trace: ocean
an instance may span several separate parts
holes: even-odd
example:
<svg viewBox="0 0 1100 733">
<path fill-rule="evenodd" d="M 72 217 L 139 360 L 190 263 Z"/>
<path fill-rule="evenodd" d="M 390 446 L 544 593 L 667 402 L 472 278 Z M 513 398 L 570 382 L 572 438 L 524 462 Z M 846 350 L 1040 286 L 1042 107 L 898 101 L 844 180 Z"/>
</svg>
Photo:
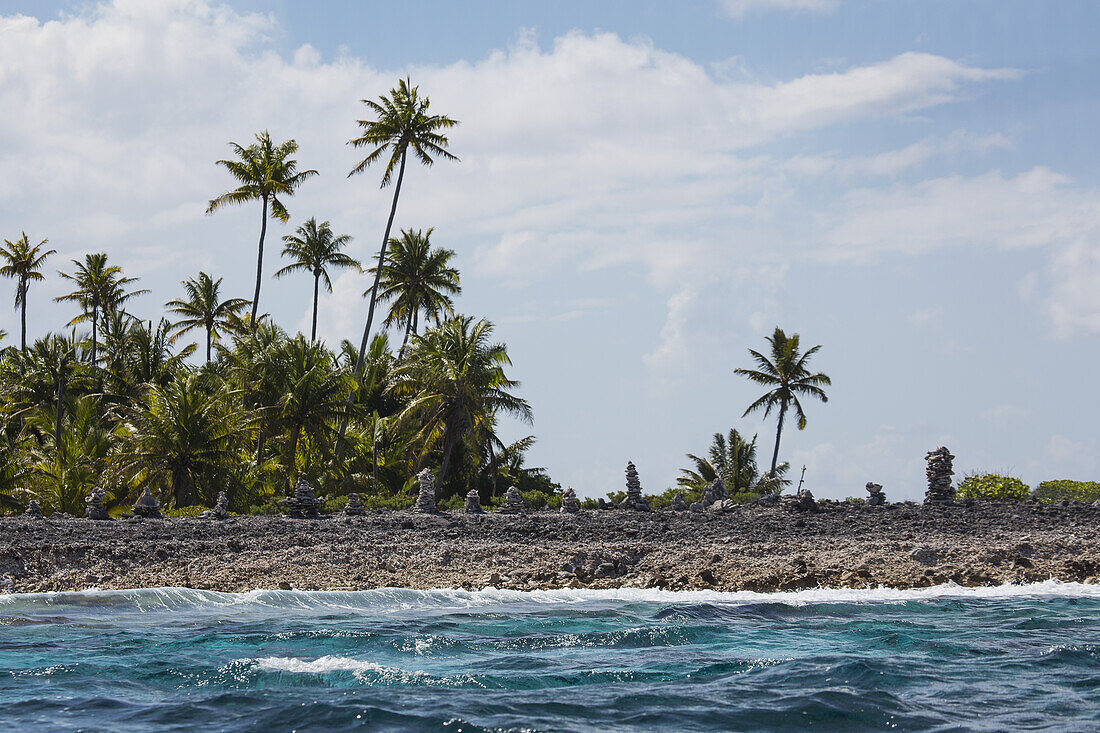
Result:
<svg viewBox="0 0 1100 733">
<path fill-rule="evenodd" d="M 340 731 L 346 730 L 545 731 L 893 730 L 904 731 L 1020 730 L 1100 731 L 1100 586 L 1052 583 L 973 589 L 945 586 L 919 590 L 817 590 L 772 594 L 640 590 L 477 591 L 384 589 L 354 592 L 259 591 L 232 594 L 177 588 L 0 595 L 0 730 Z"/>
</svg>

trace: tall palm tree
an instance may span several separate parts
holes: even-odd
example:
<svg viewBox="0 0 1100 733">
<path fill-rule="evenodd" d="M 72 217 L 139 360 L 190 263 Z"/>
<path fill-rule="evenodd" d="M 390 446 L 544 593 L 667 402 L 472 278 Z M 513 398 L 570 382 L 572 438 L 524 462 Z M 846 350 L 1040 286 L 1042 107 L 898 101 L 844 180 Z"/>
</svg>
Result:
<svg viewBox="0 0 1100 733">
<path fill-rule="evenodd" d="M 248 305 L 248 301 L 240 298 L 220 299 L 220 288 L 223 278 L 213 279 L 209 274 L 200 271 L 197 278 L 190 278 L 181 282 L 187 295 L 186 299 L 175 299 L 164 304 L 170 312 L 184 317 L 180 320 L 175 322 L 171 327 L 173 341 L 193 329 L 201 327 L 205 329 L 206 337 L 206 361 L 210 361 L 212 357 L 212 342 L 217 341 L 221 332 L 225 331 L 231 318 Z"/>
<path fill-rule="evenodd" d="M 269 205 L 272 217 L 284 223 L 288 221 L 289 215 L 280 197 L 289 197 L 308 178 L 318 175 L 316 170 L 299 171 L 297 161 L 289 157 L 298 151 L 298 144 L 292 139 L 276 145 L 267 130 L 255 136 L 257 141 L 246 148 L 233 141 L 229 143 L 237 158 L 233 160 L 220 160 L 215 163 L 222 166 L 240 183 L 238 187 L 222 194 L 209 202 L 206 213 L 211 214 L 226 204 L 240 204 L 259 199 L 262 203 L 262 218 L 258 249 L 256 282 L 251 314 L 253 327 L 255 326 L 261 286 L 264 243 L 266 233 Z"/>
<path fill-rule="evenodd" d="M 412 397 L 401 414 L 403 420 L 413 420 L 421 426 L 417 437 L 422 441 L 425 451 L 440 449 L 442 456 L 438 480 L 442 485 L 456 448 L 479 433 L 497 413 L 509 414 L 529 423 L 532 419 L 532 410 L 527 402 L 511 393 L 520 384 L 506 376 L 503 368 L 511 364 L 505 344 L 490 342 L 493 324 L 483 319 L 475 323 L 471 317 L 458 315 L 414 340 L 408 359 L 398 369 L 398 390 Z"/>
<path fill-rule="evenodd" d="M 328 267 L 360 268 L 360 262 L 341 251 L 353 238 L 348 235 L 334 235 L 329 222 L 317 223 L 315 218 L 311 218 L 298 228 L 296 235 L 287 235 L 283 237 L 284 245 L 282 256 L 292 258 L 293 262 L 275 272 L 277 278 L 291 272 L 303 270 L 311 273 L 314 278 L 311 341 L 316 341 L 319 288 L 322 278 L 328 291 L 332 293 L 332 285 L 328 271 Z"/>
<path fill-rule="evenodd" d="M 823 373 L 811 373 L 807 368 L 807 362 L 822 347 L 818 344 L 801 354 L 799 348 L 799 334 L 786 335 L 780 328 L 776 327 L 772 336 L 766 338 L 770 345 L 770 357 L 749 349 L 758 369 L 735 369 L 735 373 L 748 378 L 758 384 L 773 388 L 747 407 L 742 417 L 758 410 L 763 410 L 765 419 L 773 409 L 778 409 L 778 422 L 770 474 L 775 477 L 780 441 L 785 417 L 789 408 L 793 408 L 798 419 L 798 427 L 800 431 L 806 427 L 806 418 L 798 396 L 814 397 L 824 402 L 829 401 L 822 387 L 831 385 L 831 379 Z"/>
<path fill-rule="evenodd" d="M 431 246 L 430 237 L 434 229 L 423 231 L 403 230 L 401 238 L 389 240 L 389 262 L 382 268 L 381 289 L 377 299 L 383 302 L 393 301 L 384 325 L 389 326 L 399 322 L 405 324 L 405 333 L 399 353 L 399 359 L 403 354 L 410 335 L 417 333 L 419 314 L 423 312 L 438 324 L 442 315 L 453 313 L 453 303 L 450 296 L 460 294 L 459 272 L 448 264 L 456 252 L 452 250 Z M 373 272 L 378 268 L 372 267 L 369 272 Z"/>
<path fill-rule="evenodd" d="M 81 308 L 81 313 L 71 321 L 69 325 L 92 320 L 91 350 L 91 363 L 96 365 L 97 357 L 98 325 L 101 317 L 106 313 L 116 310 L 134 297 L 149 292 L 146 288 L 127 292 L 124 287 L 139 280 L 139 278 L 122 276 L 122 269 L 115 265 L 107 265 L 107 253 L 92 253 L 85 256 L 84 262 L 72 260 L 75 270 L 72 274 L 64 272 L 59 273 L 62 277 L 75 283 L 77 287 L 72 293 L 54 298 L 58 302 L 69 301 L 76 302 Z"/>
<path fill-rule="evenodd" d="M 400 80 L 397 87 L 376 101 L 361 99 L 375 115 L 377 119 L 357 121 L 364 134 L 348 142 L 355 147 L 369 147 L 374 149 L 347 175 L 361 174 L 372 164 L 388 153 L 388 158 L 381 182 L 382 189 L 389 184 L 396 166 L 397 176 L 391 208 L 383 237 L 368 309 L 368 314 L 359 351 L 360 358 L 355 370 L 356 376 L 361 372 L 373 321 L 379 285 L 405 170 L 407 155 L 410 148 L 421 163 L 429 167 L 434 163 L 433 155 L 448 160 L 459 160 L 446 149 L 449 144 L 448 138 L 438 131 L 455 127 L 458 122 L 446 116 L 429 114 L 430 100 L 426 97 L 420 98 L 417 86 L 412 86 L 409 79 Z M 341 424 L 338 440 L 342 440 L 347 421 Z M 354 396 L 349 393 L 349 402 Z"/>
<path fill-rule="evenodd" d="M 0 276 L 16 278 L 17 282 L 15 301 L 15 307 L 20 308 L 21 330 L 21 352 L 26 356 L 26 299 L 29 282 L 43 279 L 41 268 L 45 260 L 57 251 L 52 249 L 42 251 L 48 240 L 44 239 L 36 245 L 31 245 L 25 232 L 21 232 L 22 236 L 13 242 L 4 239 L 4 245 L 0 247 L 0 256 L 4 263 L 0 268 Z"/>
</svg>

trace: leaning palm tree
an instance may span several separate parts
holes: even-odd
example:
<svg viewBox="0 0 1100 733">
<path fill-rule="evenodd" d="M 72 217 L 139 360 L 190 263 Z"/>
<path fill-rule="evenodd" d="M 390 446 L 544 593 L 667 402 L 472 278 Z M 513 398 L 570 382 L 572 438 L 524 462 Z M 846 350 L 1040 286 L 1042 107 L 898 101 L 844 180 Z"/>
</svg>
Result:
<svg viewBox="0 0 1100 733">
<path fill-rule="evenodd" d="M 13 242 L 6 239 L 0 249 L 0 257 L 4 263 L 0 268 L 0 276 L 16 278 L 17 284 L 15 307 L 20 308 L 21 330 L 21 353 L 26 356 L 26 299 L 29 282 L 43 279 L 41 268 L 46 258 L 55 253 L 53 249 L 43 251 L 43 247 L 47 244 L 48 240 L 44 239 L 36 245 L 31 245 L 25 232 L 22 232 L 22 236 Z"/>
<path fill-rule="evenodd" d="M 507 414 L 529 423 L 532 419 L 532 409 L 526 401 L 511 392 L 520 384 L 507 377 L 503 368 L 511 364 L 505 344 L 490 342 L 493 324 L 483 319 L 475 323 L 471 317 L 458 315 L 414 340 L 408 359 L 397 370 L 397 391 L 411 397 L 400 417 L 402 422 L 410 421 L 419 426 L 417 438 L 424 447 L 423 454 L 437 449 L 441 451 L 441 463 L 438 480 L 442 485 L 457 448 L 471 443 L 498 413 Z"/>
<path fill-rule="evenodd" d="M 410 334 L 416 334 L 421 311 L 438 324 L 443 316 L 453 314 L 453 303 L 450 296 L 460 294 L 459 272 L 448 264 L 456 252 L 452 250 L 431 246 L 430 239 L 433 229 L 423 231 L 403 230 L 401 238 L 389 240 L 389 262 L 382 268 L 381 289 L 377 299 L 383 302 L 393 301 L 383 325 L 404 324 L 405 332 L 398 358 L 403 355 Z M 378 268 L 370 268 L 372 273 Z"/>
<path fill-rule="evenodd" d="M 226 204 L 241 204 L 258 199 L 262 201 L 262 218 L 258 249 L 256 282 L 251 314 L 253 327 L 256 323 L 262 276 L 263 255 L 269 208 L 273 217 L 285 223 L 290 217 L 280 197 L 289 197 L 308 178 L 318 175 L 316 170 L 299 171 L 297 161 L 290 158 L 298 149 L 298 144 L 292 138 L 277 145 L 272 142 L 269 132 L 265 130 L 255 136 L 257 141 L 246 148 L 234 142 L 229 143 L 238 159 L 217 161 L 240 183 L 238 187 L 222 194 L 209 202 L 206 213 L 211 214 Z"/>
<path fill-rule="evenodd" d="M 799 350 L 799 333 L 788 336 L 777 326 L 772 336 L 766 338 L 770 345 L 770 355 L 766 356 L 754 350 L 749 350 L 759 369 L 735 369 L 735 373 L 748 378 L 758 384 L 773 388 L 747 407 L 743 417 L 757 410 L 763 410 L 765 419 L 773 409 L 778 409 L 778 420 L 775 445 L 769 474 L 775 477 L 780 441 L 785 417 L 789 408 L 793 408 L 798 419 L 798 427 L 800 431 L 806 427 L 806 418 L 798 396 L 815 397 L 826 403 L 828 399 L 822 387 L 831 385 L 830 378 L 822 373 L 811 373 L 806 367 L 808 360 L 822 347 L 818 344 L 801 354 Z"/>
<path fill-rule="evenodd" d="M 396 166 L 397 179 L 388 220 L 383 237 L 368 309 L 368 314 L 359 351 L 360 358 L 355 370 L 356 375 L 361 373 L 369 339 L 385 257 L 403 179 L 408 152 L 410 148 L 421 163 L 431 167 L 434 155 L 447 160 L 459 160 L 446 149 L 450 140 L 438 131 L 455 127 L 458 122 L 446 116 L 428 114 L 430 102 L 427 97 L 420 98 L 417 86 L 412 86 L 410 79 L 399 80 L 398 87 L 376 101 L 362 99 L 377 119 L 357 121 L 364 134 L 348 142 L 355 147 L 372 147 L 372 151 L 349 173 L 349 177 L 363 172 L 373 163 L 389 153 L 381 184 L 383 188 L 390 183 Z M 339 439 L 342 439 L 346 425 L 346 419 L 339 430 Z"/>
<path fill-rule="evenodd" d="M 316 341 L 318 307 L 319 285 L 322 278 L 328 291 L 332 293 L 332 285 L 328 271 L 328 267 L 361 268 L 359 261 L 340 251 L 353 239 L 348 235 L 334 235 L 329 222 L 317 223 L 315 218 L 311 218 L 298 228 L 296 235 L 287 235 L 283 237 L 284 245 L 282 255 L 293 259 L 290 264 L 283 267 L 275 273 L 276 278 L 295 271 L 309 271 L 314 277 L 311 341 Z"/>
<path fill-rule="evenodd" d="M 212 344 L 228 329 L 231 318 L 248 305 L 248 301 L 240 298 L 220 299 L 220 288 L 223 278 L 213 279 L 208 273 L 200 272 L 197 278 L 191 278 L 181 282 L 187 295 L 186 299 L 175 299 L 164 304 L 169 312 L 184 317 L 171 325 L 173 341 L 195 328 L 204 328 L 206 335 L 206 361 L 210 361 L 212 357 Z"/>
<path fill-rule="evenodd" d="M 70 321 L 69 325 L 92 320 L 91 346 L 91 363 L 96 365 L 97 357 L 98 325 L 101 317 L 119 308 L 134 297 L 149 292 L 146 288 L 127 292 L 124 287 L 136 281 L 140 278 L 122 276 L 122 270 L 119 266 L 107 265 L 107 253 L 92 253 L 85 256 L 84 262 L 72 260 L 75 267 L 75 273 L 60 272 L 61 277 L 73 281 L 77 287 L 72 293 L 54 298 L 58 302 L 69 301 L 78 303 L 82 312 Z"/>
</svg>

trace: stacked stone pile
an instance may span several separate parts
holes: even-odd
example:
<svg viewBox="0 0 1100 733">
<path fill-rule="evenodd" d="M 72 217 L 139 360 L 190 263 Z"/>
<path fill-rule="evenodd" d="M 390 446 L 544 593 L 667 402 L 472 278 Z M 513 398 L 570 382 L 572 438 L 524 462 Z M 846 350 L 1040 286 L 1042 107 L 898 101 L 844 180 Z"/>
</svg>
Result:
<svg viewBox="0 0 1100 733">
<path fill-rule="evenodd" d="M 43 519 L 45 518 L 40 506 L 39 500 L 31 499 L 28 503 L 28 505 L 23 515 L 24 517 L 36 519 Z"/>
<path fill-rule="evenodd" d="M 420 485 L 417 501 L 415 507 L 415 511 L 423 513 L 434 513 L 436 510 L 436 491 L 434 485 L 434 478 L 432 473 L 429 468 L 425 468 L 418 473 L 416 477 Z"/>
<path fill-rule="evenodd" d="M 802 489 L 797 492 L 790 506 L 797 511 L 817 512 L 819 508 L 810 490 L 806 489 Z"/>
<path fill-rule="evenodd" d="M 318 517 L 323 500 L 315 496 L 312 487 L 303 479 L 299 479 L 295 487 L 294 496 L 284 499 L 280 502 L 287 508 L 290 517 L 297 518 L 314 518 Z"/>
<path fill-rule="evenodd" d="M 523 512 L 524 506 L 522 498 L 518 490 L 515 486 L 510 486 L 506 492 L 504 498 L 504 502 L 501 506 L 498 511 L 505 514 L 517 514 Z"/>
<path fill-rule="evenodd" d="M 955 490 L 952 485 L 953 467 L 953 456 L 946 447 L 941 446 L 935 450 L 927 453 L 926 458 L 927 462 L 926 475 L 928 482 L 928 487 L 925 498 L 924 504 L 952 504 L 955 500 Z"/>
<path fill-rule="evenodd" d="M 625 509 L 639 511 L 650 511 L 648 503 L 642 497 L 642 490 L 636 468 L 632 462 L 628 462 L 626 469 L 626 477 L 627 487 L 626 496 L 619 506 Z"/>
<path fill-rule="evenodd" d="M 147 518 L 161 518 L 162 515 L 159 509 L 159 502 L 152 495 L 147 486 L 144 491 L 137 501 L 133 506 L 133 514 L 138 517 Z"/>
<path fill-rule="evenodd" d="M 573 488 L 569 487 L 563 492 L 560 512 L 565 513 L 578 513 L 580 510 L 580 505 Z"/>
<path fill-rule="evenodd" d="M 464 509 L 465 513 L 482 513 L 482 509 L 480 505 L 480 498 L 477 489 L 471 489 L 467 494 L 465 498 Z"/>
<path fill-rule="evenodd" d="M 671 501 L 670 508 L 674 511 L 685 511 L 689 508 L 687 503 L 682 494 L 676 494 Z"/>
<path fill-rule="evenodd" d="M 705 508 L 711 508 L 716 502 L 720 502 L 728 498 L 728 493 L 724 484 L 720 478 L 717 478 L 709 484 L 704 491 L 701 502 Z"/>
<path fill-rule="evenodd" d="M 348 495 L 348 500 L 344 509 L 344 513 L 349 516 L 362 516 L 366 511 L 357 492 L 350 492 Z"/>
<path fill-rule="evenodd" d="M 227 519 L 229 515 L 228 508 L 228 499 L 225 491 L 220 491 L 213 509 L 205 511 L 200 514 L 200 518 L 206 519 L 221 520 Z"/>
<path fill-rule="evenodd" d="M 104 496 L 105 492 L 103 488 L 98 487 L 93 490 L 92 494 L 85 498 L 86 506 L 84 517 L 89 519 L 98 520 L 107 520 L 111 519 L 107 510 L 104 504 Z"/>
<path fill-rule="evenodd" d="M 865 503 L 870 506 L 879 506 L 885 504 L 885 496 L 881 485 L 868 481 L 865 487 L 869 494 L 869 496 Z"/>
</svg>

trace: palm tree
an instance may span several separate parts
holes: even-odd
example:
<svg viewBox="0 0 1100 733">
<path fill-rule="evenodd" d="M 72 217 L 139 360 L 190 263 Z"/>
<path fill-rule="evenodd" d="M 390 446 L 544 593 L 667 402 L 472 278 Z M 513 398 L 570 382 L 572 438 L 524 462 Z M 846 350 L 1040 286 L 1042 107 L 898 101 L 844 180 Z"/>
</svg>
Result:
<svg viewBox="0 0 1100 733">
<path fill-rule="evenodd" d="M 676 480 L 680 485 L 698 488 L 719 478 L 731 494 L 751 490 L 757 481 L 756 444 L 756 434 L 747 442 L 736 429 L 731 428 L 727 436 L 720 433 L 715 433 L 706 458 L 690 453 L 686 455 L 695 465 L 694 469 L 682 469 L 682 475 Z"/>
<path fill-rule="evenodd" d="M 261 284 L 264 243 L 270 203 L 271 216 L 285 223 L 290 217 L 279 196 L 288 197 L 308 178 L 318 175 L 317 170 L 298 171 L 297 161 L 290 158 L 298 149 L 298 144 L 292 139 L 276 145 L 272 141 L 267 130 L 255 136 L 257 141 L 245 148 L 234 142 L 229 143 L 238 159 L 233 160 L 220 160 L 215 163 L 225 167 L 241 185 L 211 200 L 205 212 L 210 215 L 225 204 L 241 204 L 258 199 L 262 201 L 262 218 L 258 249 L 256 282 L 251 314 L 253 326 L 256 322 Z"/>
<path fill-rule="evenodd" d="M 240 414 L 231 409 L 225 398 L 225 391 L 217 388 L 206 374 L 196 373 L 176 379 L 164 386 L 151 386 L 144 399 L 125 407 L 121 413 L 128 431 L 115 459 L 117 469 L 133 481 L 160 488 L 179 507 L 194 505 L 197 499 L 211 500 L 215 488 L 224 485 L 222 480 L 237 460 L 236 441 L 244 421 Z"/>
<path fill-rule="evenodd" d="M 292 263 L 275 272 L 277 278 L 294 271 L 304 270 L 310 272 L 314 278 L 311 341 L 316 341 L 319 286 L 322 277 L 328 291 L 332 293 L 332 285 L 327 267 L 360 268 L 360 262 L 340 251 L 353 239 L 348 235 L 335 236 L 327 220 L 318 225 L 315 218 L 311 218 L 298 228 L 296 235 L 287 235 L 283 237 L 284 245 L 282 255 L 293 259 Z"/>
<path fill-rule="evenodd" d="M 529 423 L 532 419 L 532 410 L 527 402 L 511 393 L 520 384 L 505 375 L 504 367 L 511 364 L 505 344 L 489 342 L 493 324 L 483 319 L 474 323 L 472 317 L 458 315 L 414 340 L 408 359 L 398 369 L 399 391 L 413 395 L 401 414 L 403 420 L 414 420 L 420 427 L 418 434 L 426 452 L 438 448 L 443 452 L 438 480 L 442 485 L 456 447 L 478 434 L 497 413 L 509 414 Z"/>
<path fill-rule="evenodd" d="M 73 274 L 62 272 L 58 273 L 64 278 L 73 281 L 77 287 L 72 293 L 54 298 L 56 302 L 70 301 L 77 302 L 81 308 L 81 313 L 71 321 L 69 325 L 92 320 L 91 348 L 91 364 L 97 364 L 98 321 L 104 314 L 115 310 L 134 297 L 149 292 L 146 288 L 127 293 L 124 288 L 128 284 L 136 282 L 139 278 L 121 276 L 122 270 L 119 266 L 107 265 L 107 253 L 93 253 L 85 256 L 84 263 L 72 259 L 75 269 Z"/>
<path fill-rule="evenodd" d="M 778 408 L 778 423 L 770 473 L 773 478 L 776 474 L 779 446 L 786 413 L 790 407 L 794 408 L 800 431 L 806 427 L 806 418 L 798 396 L 815 397 L 826 403 L 828 399 L 822 387 L 831 385 L 831 379 L 823 373 L 811 373 L 806 367 L 807 362 L 822 346 L 816 345 L 802 354 L 799 350 L 799 334 L 787 335 L 777 326 L 772 336 L 766 338 L 770 345 L 770 358 L 752 349 L 748 350 L 759 369 L 735 369 L 735 373 L 748 378 L 758 384 L 773 388 L 754 402 L 745 410 L 743 417 L 757 410 L 763 410 L 765 419 L 774 408 Z"/>
<path fill-rule="evenodd" d="M 205 329 L 206 337 L 206 360 L 210 363 L 211 357 L 212 342 L 217 341 L 221 332 L 227 329 L 231 316 L 237 315 L 239 311 L 248 305 L 248 301 L 240 298 L 220 299 L 220 288 L 223 278 L 213 279 L 209 274 L 200 271 L 197 279 L 191 278 L 181 282 L 187 295 L 186 299 L 175 299 L 164 304 L 170 312 L 184 317 L 171 326 L 173 341 L 193 329 L 201 327 Z"/>
<path fill-rule="evenodd" d="M 21 352 L 25 355 L 27 350 L 26 343 L 26 299 L 29 282 L 43 279 L 41 268 L 45 260 L 57 251 L 53 249 L 42 251 L 48 240 L 44 239 L 36 245 L 31 245 L 25 232 L 22 232 L 22 236 L 13 242 L 6 239 L 0 249 L 0 255 L 5 263 L 0 268 L 0 276 L 17 278 L 17 285 L 15 307 L 20 308 L 21 330 Z"/>
<path fill-rule="evenodd" d="M 459 272 L 448 264 L 455 252 L 449 249 L 431 248 L 430 237 L 434 229 L 425 231 L 403 230 L 401 238 L 389 240 L 390 261 L 383 267 L 380 292 L 377 298 L 383 302 L 394 300 L 384 324 L 388 326 L 398 323 L 405 323 L 405 333 L 399 353 L 399 359 L 403 354 L 410 335 L 417 333 L 420 311 L 438 323 L 442 314 L 453 314 L 453 303 L 449 295 L 460 295 Z M 370 268 L 372 273 L 378 268 Z"/>
<path fill-rule="evenodd" d="M 446 116 L 428 114 L 430 102 L 427 97 L 421 98 L 409 79 L 399 80 L 398 87 L 376 101 L 361 99 L 377 117 L 372 120 L 358 120 L 364 134 L 348 142 L 355 147 L 373 147 L 372 151 L 350 172 L 349 176 L 361 173 L 388 152 L 389 156 L 381 183 L 383 188 L 390 183 L 395 166 L 398 170 L 391 207 L 378 258 L 365 327 L 359 350 L 360 358 L 355 370 L 357 376 L 363 369 L 362 359 L 366 352 L 373 320 L 380 280 L 385 263 L 385 257 L 402 183 L 409 147 L 424 166 L 432 166 L 434 156 L 449 160 L 459 159 L 446 150 L 450 140 L 438 131 L 455 127 L 458 122 Z M 343 438 L 346 422 L 341 425 L 339 439 Z"/>
</svg>

